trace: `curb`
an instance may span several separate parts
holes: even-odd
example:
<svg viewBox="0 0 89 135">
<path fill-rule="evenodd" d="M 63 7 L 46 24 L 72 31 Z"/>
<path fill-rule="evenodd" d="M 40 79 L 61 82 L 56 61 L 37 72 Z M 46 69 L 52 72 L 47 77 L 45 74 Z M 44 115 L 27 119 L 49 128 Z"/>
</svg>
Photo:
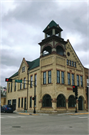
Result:
<svg viewBox="0 0 89 135">
<path fill-rule="evenodd" d="M 81 113 L 69 114 L 67 115 L 78 115 L 89 114 L 89 112 L 87 113 Z"/>
<path fill-rule="evenodd" d="M 26 115 L 37 115 L 39 114 L 35 114 L 25 113 L 19 113 L 17 114 Z"/>
</svg>

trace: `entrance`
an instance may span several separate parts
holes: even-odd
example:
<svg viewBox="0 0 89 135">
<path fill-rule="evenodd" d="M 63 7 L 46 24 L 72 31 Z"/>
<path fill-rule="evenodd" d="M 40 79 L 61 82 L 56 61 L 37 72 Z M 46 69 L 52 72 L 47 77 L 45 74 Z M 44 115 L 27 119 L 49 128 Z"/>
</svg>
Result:
<svg viewBox="0 0 89 135">
<path fill-rule="evenodd" d="M 78 110 L 83 110 L 83 97 L 81 95 L 78 100 Z"/>
<path fill-rule="evenodd" d="M 13 111 L 16 110 L 16 99 L 13 99 L 12 102 L 13 107 Z"/>
</svg>

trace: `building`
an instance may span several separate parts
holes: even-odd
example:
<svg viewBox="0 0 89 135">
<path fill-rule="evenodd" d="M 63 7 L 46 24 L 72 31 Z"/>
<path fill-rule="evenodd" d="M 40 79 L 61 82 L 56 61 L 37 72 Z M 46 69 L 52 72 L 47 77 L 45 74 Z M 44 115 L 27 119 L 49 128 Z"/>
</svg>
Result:
<svg viewBox="0 0 89 135">
<path fill-rule="evenodd" d="M 18 71 L 13 75 L 9 78 L 13 79 L 12 83 L 10 82 L 7 83 L 7 98 L 6 100 L 7 104 L 13 104 L 14 107 L 17 111 L 26 109 L 29 110 L 34 110 L 34 102 L 33 98 L 35 94 L 35 105 L 36 111 L 57 111 L 62 112 L 71 111 L 75 111 L 75 104 L 77 105 L 77 109 L 80 110 L 86 110 L 86 96 L 85 73 L 85 69 L 78 57 L 69 40 L 65 41 L 61 36 L 61 32 L 63 31 L 59 25 L 54 21 L 52 20 L 48 25 L 43 31 L 45 35 L 45 38 L 39 43 L 40 47 L 40 57 L 33 61 L 27 61 L 24 57 Z M 75 94 L 73 91 L 73 85 L 76 85 L 78 88 L 78 99 L 75 99 Z M 22 83 L 15 82 L 15 80 L 22 80 Z M 37 87 L 34 87 L 34 83 L 35 85 Z"/>
</svg>

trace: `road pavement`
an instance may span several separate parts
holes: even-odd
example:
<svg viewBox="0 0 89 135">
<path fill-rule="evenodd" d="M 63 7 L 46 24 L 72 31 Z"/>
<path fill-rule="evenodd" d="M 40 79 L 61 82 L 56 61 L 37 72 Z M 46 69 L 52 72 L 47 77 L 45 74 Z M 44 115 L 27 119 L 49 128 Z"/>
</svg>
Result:
<svg viewBox="0 0 89 135">
<path fill-rule="evenodd" d="M 88 116 L 89 114 L 81 114 L 76 115 L 66 114 L 46 114 L 32 115 L 28 115 L 13 113 L 14 114 L 6 113 L 2 113 L 0 117 L 1 117 L 1 134 L 3 135 L 7 134 L 12 135 L 17 135 L 19 134 L 24 135 L 28 134 L 31 135 L 35 134 L 33 135 L 57 135 L 55 134 L 59 135 L 63 134 L 64 135 L 81 135 L 79 134 L 85 135 L 89 135 L 89 129 L 88 131 L 89 123 L 89 118 Z"/>
</svg>

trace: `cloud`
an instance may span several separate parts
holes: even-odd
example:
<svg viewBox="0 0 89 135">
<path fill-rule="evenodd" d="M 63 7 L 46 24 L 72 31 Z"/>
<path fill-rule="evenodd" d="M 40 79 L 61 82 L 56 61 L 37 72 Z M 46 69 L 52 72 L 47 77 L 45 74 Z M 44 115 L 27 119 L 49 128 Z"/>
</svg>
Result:
<svg viewBox="0 0 89 135">
<path fill-rule="evenodd" d="M 19 67 L 22 61 L 22 60 L 24 56 L 26 60 L 31 61 L 39 57 L 40 55 L 40 46 L 37 44 L 40 42 L 44 39 L 44 35 L 42 31 L 43 31 L 46 26 L 48 25 L 51 20 L 53 20 L 58 23 L 61 28 L 63 29 L 62 36 L 65 40 L 69 39 L 72 45 L 84 66 L 85 66 L 89 67 L 88 61 L 84 61 L 86 56 L 88 60 L 87 54 L 89 53 L 89 47 L 88 32 L 89 28 L 88 24 L 89 14 L 89 4 L 84 0 L 80 1 L 68 1 L 62 0 L 64 1 L 54 0 L 49 0 L 51 1 L 45 0 L 10 0 L 6 2 L 1 2 L 1 31 L 1 37 L 0 41 L 1 47 L 0 46 L 1 56 L 1 61 L 2 75 L 1 83 L 2 85 L 6 85 L 4 81 L 4 77 L 8 77 L 15 73 Z M 82 53 L 85 52 L 87 53 Z"/>
</svg>

